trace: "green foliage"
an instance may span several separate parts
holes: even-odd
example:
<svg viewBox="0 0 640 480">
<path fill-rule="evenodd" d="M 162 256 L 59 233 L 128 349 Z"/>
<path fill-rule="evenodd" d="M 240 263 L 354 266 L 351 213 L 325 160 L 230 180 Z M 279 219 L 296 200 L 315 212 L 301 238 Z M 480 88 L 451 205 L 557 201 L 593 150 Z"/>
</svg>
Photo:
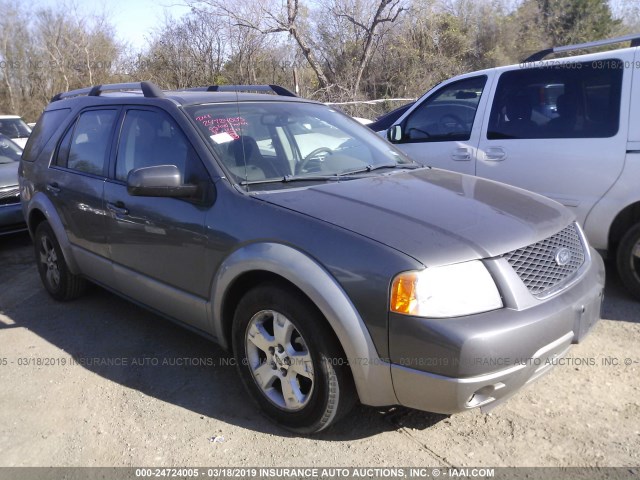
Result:
<svg viewBox="0 0 640 480">
<path fill-rule="evenodd" d="M 604 0 L 527 0 L 525 4 L 532 3 L 536 6 L 539 14 L 538 26 L 552 45 L 574 44 L 606 38 L 613 34 L 621 22 L 614 19 L 608 3 Z"/>
</svg>

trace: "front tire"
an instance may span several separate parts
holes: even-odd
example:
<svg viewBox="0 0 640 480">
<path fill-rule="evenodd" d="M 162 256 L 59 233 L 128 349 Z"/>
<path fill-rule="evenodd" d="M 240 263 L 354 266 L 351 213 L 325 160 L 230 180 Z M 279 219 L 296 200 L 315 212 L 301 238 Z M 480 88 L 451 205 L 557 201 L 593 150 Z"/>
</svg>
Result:
<svg viewBox="0 0 640 480">
<path fill-rule="evenodd" d="M 68 267 L 61 249 L 53 230 L 47 221 L 43 221 L 36 228 L 34 239 L 34 246 L 37 265 L 41 280 L 48 293 L 55 299 L 61 301 L 67 301 L 76 298 L 82 294 L 86 287 L 86 282 L 82 277 L 72 274 Z"/>
<path fill-rule="evenodd" d="M 262 410 L 270 419 L 290 430 L 303 434 L 315 433 L 325 429 L 345 415 L 353 406 L 357 397 L 349 369 L 336 339 L 326 321 L 308 300 L 292 289 L 284 286 L 265 284 L 252 289 L 241 299 L 235 312 L 232 334 L 234 352 L 241 378 L 246 388 Z"/>
<path fill-rule="evenodd" d="M 618 247 L 617 254 L 617 262 L 618 272 L 625 286 L 636 299 L 640 300 L 640 223 L 637 223 L 629 229 L 623 237 Z"/>
</svg>

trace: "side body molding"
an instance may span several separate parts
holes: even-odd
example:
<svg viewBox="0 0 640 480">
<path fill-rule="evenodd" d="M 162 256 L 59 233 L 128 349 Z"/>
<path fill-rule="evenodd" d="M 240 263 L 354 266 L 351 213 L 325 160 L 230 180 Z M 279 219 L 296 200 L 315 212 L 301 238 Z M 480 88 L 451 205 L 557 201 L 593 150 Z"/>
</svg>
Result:
<svg viewBox="0 0 640 480">
<path fill-rule="evenodd" d="M 230 347 L 226 341 L 222 316 L 223 301 L 229 286 L 242 274 L 253 271 L 264 271 L 276 274 L 286 279 L 295 285 L 310 298 L 326 318 L 342 346 L 348 359 L 360 400 L 364 404 L 374 406 L 394 405 L 398 403 L 393 388 L 390 371 L 390 364 L 380 359 L 364 322 L 344 291 L 332 275 L 319 264 L 298 250 L 282 244 L 272 243 L 256 243 L 242 247 L 226 258 L 219 269 L 212 286 L 212 299 L 210 315 L 213 333 L 224 348 Z"/>
<path fill-rule="evenodd" d="M 55 208 L 46 195 L 42 192 L 36 192 L 28 204 L 28 210 L 25 217 L 29 226 L 29 230 L 32 237 L 36 233 L 31 228 L 30 222 L 31 216 L 34 210 L 38 210 L 43 213 L 52 228 L 59 243 L 67 265 L 72 274 L 77 274 L 81 273 L 75 258 L 72 252 L 70 243 L 64 227 L 59 217 Z"/>
</svg>

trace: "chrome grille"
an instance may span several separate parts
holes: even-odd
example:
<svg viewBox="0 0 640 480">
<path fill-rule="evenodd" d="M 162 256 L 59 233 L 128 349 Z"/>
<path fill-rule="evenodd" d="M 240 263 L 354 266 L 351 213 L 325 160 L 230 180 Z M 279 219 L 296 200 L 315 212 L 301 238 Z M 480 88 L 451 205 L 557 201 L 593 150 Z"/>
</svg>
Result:
<svg viewBox="0 0 640 480">
<path fill-rule="evenodd" d="M 0 189 L 0 205 L 9 205 L 16 204 L 20 203 L 19 192 L 19 186 L 12 186 L 14 187 L 4 188 Z"/>
<path fill-rule="evenodd" d="M 508 253 L 504 256 L 532 294 L 539 298 L 546 296 L 550 290 L 561 285 L 576 273 L 585 262 L 585 251 L 581 237 L 575 224 L 571 224 L 558 233 L 544 240 L 520 249 Z M 566 249 L 572 254 L 565 265 L 555 259 L 562 249 Z M 567 258 L 566 252 L 563 252 Z"/>
</svg>

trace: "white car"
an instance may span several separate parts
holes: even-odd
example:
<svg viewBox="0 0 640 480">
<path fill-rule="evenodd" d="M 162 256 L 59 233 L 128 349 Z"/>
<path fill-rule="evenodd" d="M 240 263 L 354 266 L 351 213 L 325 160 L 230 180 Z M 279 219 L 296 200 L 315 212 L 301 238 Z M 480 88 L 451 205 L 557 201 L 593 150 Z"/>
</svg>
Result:
<svg viewBox="0 0 640 480">
<path fill-rule="evenodd" d="M 22 148 L 25 147 L 27 140 L 31 133 L 31 128 L 24 122 L 20 116 L 14 115 L 0 115 L 0 133 L 11 139 Z"/>
<path fill-rule="evenodd" d="M 0 133 L 0 236 L 24 230 L 26 229 L 24 218 L 21 208 L 18 181 L 18 171 L 19 163 L 22 153 L 22 149 L 14 142 Z"/>
<path fill-rule="evenodd" d="M 518 65 L 499 67 L 457 76 L 438 85 L 422 97 L 387 130 L 387 138 L 416 161 L 436 167 L 492 179 L 545 195 L 574 210 L 592 245 L 604 253 L 616 257 L 619 274 L 630 291 L 640 300 L 640 119 L 640 36 L 636 35 L 578 45 L 559 47 L 539 52 Z M 631 40 L 633 47 L 571 57 L 542 60 L 548 54 L 595 47 Z"/>
</svg>

